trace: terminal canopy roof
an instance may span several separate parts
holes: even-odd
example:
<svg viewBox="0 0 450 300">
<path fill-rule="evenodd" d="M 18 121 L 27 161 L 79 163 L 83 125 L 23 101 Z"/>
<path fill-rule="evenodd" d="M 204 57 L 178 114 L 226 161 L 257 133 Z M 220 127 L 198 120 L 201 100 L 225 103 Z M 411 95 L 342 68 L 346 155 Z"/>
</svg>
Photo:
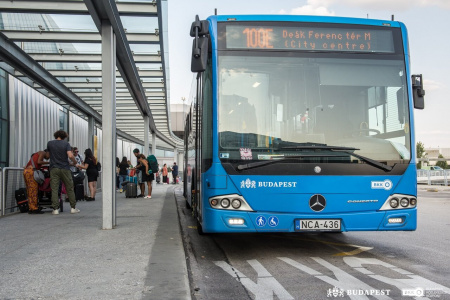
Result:
<svg viewBox="0 0 450 300">
<path fill-rule="evenodd" d="M 117 59 L 116 82 L 116 120 L 118 135 L 133 142 L 144 144 L 144 123 L 143 116 L 149 116 L 149 133 L 156 133 L 156 145 L 162 149 L 181 148 L 182 141 L 173 134 L 170 127 L 168 72 L 167 17 L 167 2 L 159 0 L 122 1 L 106 0 L 69 0 L 65 1 L 49 0 L 0 0 L 0 67 L 18 78 L 74 113 L 86 119 L 92 115 L 100 128 L 102 123 L 102 95 L 101 24 L 105 21 L 111 23 L 116 37 L 116 55 Z"/>
</svg>

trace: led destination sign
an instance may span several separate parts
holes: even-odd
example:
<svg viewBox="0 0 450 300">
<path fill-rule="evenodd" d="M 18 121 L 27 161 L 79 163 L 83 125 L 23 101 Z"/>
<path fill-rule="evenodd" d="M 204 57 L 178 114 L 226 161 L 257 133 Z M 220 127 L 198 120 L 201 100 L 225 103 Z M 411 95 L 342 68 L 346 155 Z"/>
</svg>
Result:
<svg viewBox="0 0 450 300">
<path fill-rule="evenodd" d="M 392 30 L 361 29 L 359 28 L 313 27 L 291 26 L 263 26 L 227 25 L 225 26 L 226 36 L 226 49 L 248 49 L 271 50 L 316 51 L 369 52 L 393 53 L 395 52 Z"/>
</svg>

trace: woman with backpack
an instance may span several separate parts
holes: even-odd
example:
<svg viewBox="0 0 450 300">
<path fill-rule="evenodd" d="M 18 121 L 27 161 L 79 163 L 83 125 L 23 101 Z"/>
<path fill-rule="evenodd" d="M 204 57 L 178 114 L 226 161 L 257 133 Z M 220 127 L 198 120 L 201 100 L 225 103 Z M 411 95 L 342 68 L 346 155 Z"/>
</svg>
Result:
<svg viewBox="0 0 450 300">
<path fill-rule="evenodd" d="M 83 164 L 81 164 L 77 165 L 78 168 L 87 170 L 86 171 L 86 175 L 88 176 L 88 184 L 90 193 L 90 197 L 87 198 L 86 201 L 95 201 L 96 188 L 97 184 L 97 178 L 99 175 L 98 167 L 97 164 L 97 160 L 93 154 L 92 150 L 89 148 L 87 149 L 86 149 L 84 153 L 85 155 L 85 159 Z"/>
</svg>

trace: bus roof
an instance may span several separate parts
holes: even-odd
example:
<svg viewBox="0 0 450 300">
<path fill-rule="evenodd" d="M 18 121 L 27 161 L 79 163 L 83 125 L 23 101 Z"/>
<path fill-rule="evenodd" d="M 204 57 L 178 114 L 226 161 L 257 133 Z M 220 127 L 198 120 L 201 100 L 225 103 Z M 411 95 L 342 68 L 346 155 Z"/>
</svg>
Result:
<svg viewBox="0 0 450 300">
<path fill-rule="evenodd" d="M 402 23 L 397 21 L 381 20 L 374 19 L 354 18 L 342 17 L 320 16 L 298 15 L 218 15 L 214 15 L 207 18 L 214 22 L 239 21 L 268 21 L 291 22 L 308 22 L 346 24 L 370 25 L 377 26 L 400 27 L 402 26 Z"/>
</svg>

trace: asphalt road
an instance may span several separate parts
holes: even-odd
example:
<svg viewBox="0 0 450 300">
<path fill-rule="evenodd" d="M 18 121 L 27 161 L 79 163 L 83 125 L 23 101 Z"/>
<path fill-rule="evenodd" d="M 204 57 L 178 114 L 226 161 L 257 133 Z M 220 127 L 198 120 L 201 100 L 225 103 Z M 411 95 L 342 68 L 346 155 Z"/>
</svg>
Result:
<svg viewBox="0 0 450 300">
<path fill-rule="evenodd" d="M 192 295 L 194 299 L 336 299 L 450 299 L 450 192 L 435 192 L 419 191 L 418 200 L 419 213 L 417 230 L 413 232 L 361 232 L 301 234 L 214 234 L 199 236 L 190 210 L 185 207 L 184 199 L 178 189 L 177 194 L 178 208 L 187 258 Z"/>
</svg>

